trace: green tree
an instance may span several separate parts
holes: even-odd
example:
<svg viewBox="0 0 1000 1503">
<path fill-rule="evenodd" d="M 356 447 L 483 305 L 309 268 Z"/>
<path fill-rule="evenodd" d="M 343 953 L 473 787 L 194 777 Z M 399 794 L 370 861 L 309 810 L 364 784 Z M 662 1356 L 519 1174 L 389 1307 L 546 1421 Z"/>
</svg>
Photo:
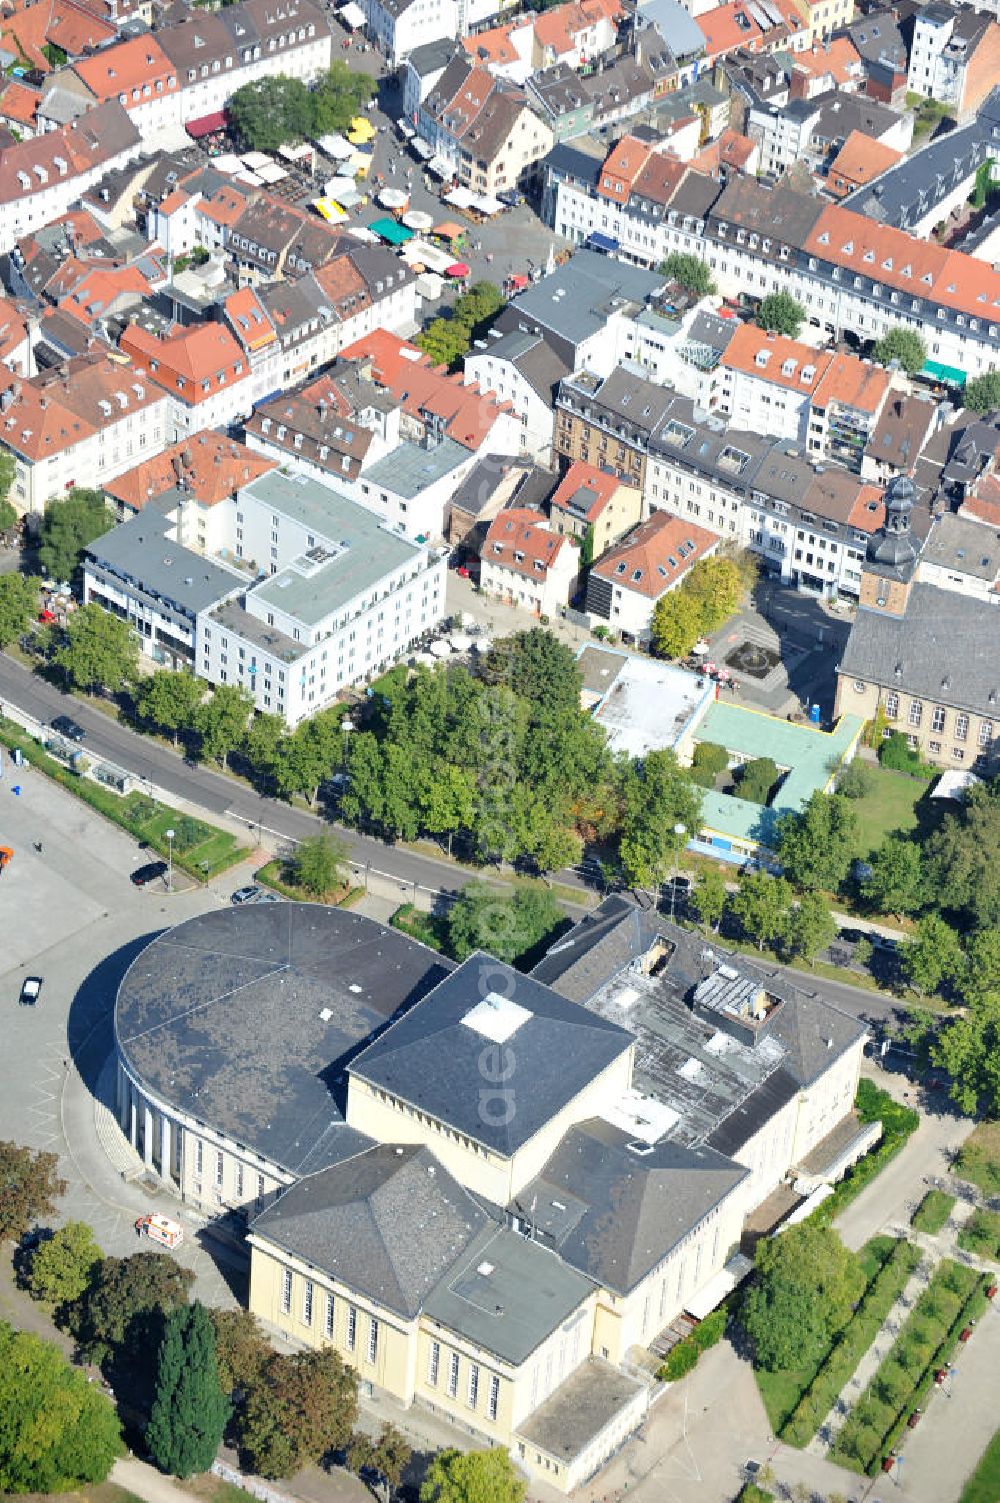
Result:
<svg viewBox="0 0 1000 1503">
<path fill-rule="evenodd" d="M 587 523 L 580 545 L 580 559 L 581 567 L 585 569 L 590 568 L 594 560 L 595 533 L 593 523 Z"/>
<path fill-rule="evenodd" d="M 905 942 L 901 948 L 900 961 L 903 973 L 910 986 L 924 994 L 935 993 L 945 983 L 955 984 L 965 971 L 966 958 L 956 931 L 937 914 L 927 914 L 919 921 L 913 938 Z"/>
<path fill-rule="evenodd" d="M 893 360 L 898 361 L 901 368 L 911 377 L 916 375 L 923 369 L 927 356 L 926 344 L 916 332 L 904 326 L 897 325 L 887 331 L 876 343 L 874 352 L 876 360 L 883 366 L 888 366 Z"/>
<path fill-rule="evenodd" d="M 257 712 L 250 722 L 241 749 L 242 754 L 250 766 L 257 781 L 276 780 L 275 775 L 281 760 L 288 737 L 287 726 L 282 716 L 264 712 Z"/>
<path fill-rule="evenodd" d="M 844 797 L 852 799 L 862 799 L 873 794 L 875 786 L 875 773 L 873 768 L 858 758 L 854 758 L 839 769 L 836 780 L 836 792 Z"/>
<path fill-rule="evenodd" d="M 837 932 L 837 924 L 824 899 L 818 892 L 806 892 L 790 912 L 785 937 L 785 945 L 789 953 L 810 961 L 835 939 Z"/>
<path fill-rule="evenodd" d="M 230 96 L 227 106 L 229 119 L 243 140 L 255 150 L 272 152 L 282 145 L 301 140 L 311 134 L 313 123 L 313 102 L 308 89 L 302 81 L 282 75 L 257 79 L 239 88 Z"/>
<path fill-rule="evenodd" d="M 1000 788 L 996 779 L 988 785 L 976 785 L 968 791 L 964 805 L 959 812 L 946 815 L 939 826 L 923 844 L 928 891 L 938 894 L 941 905 L 961 914 L 970 928 L 989 928 L 1000 924 L 1000 864 L 994 855 L 1000 848 Z"/>
<path fill-rule="evenodd" d="M 68 581 L 77 578 L 82 555 L 87 546 L 115 525 L 114 517 L 107 507 L 100 491 L 74 488 L 65 499 L 48 501 L 42 522 L 39 552 L 39 559 L 46 576 L 55 581 Z"/>
<path fill-rule="evenodd" d="M 81 1221 L 71 1221 L 40 1243 L 32 1256 L 27 1276 L 27 1285 L 33 1297 L 56 1306 L 67 1306 L 79 1300 L 89 1286 L 95 1268 L 102 1258 L 102 1253 L 89 1226 Z"/>
<path fill-rule="evenodd" d="M 762 757 L 750 761 L 743 765 L 737 786 L 737 795 L 744 800 L 762 805 L 768 804 L 771 793 L 780 776 L 778 767 L 770 757 Z"/>
<path fill-rule="evenodd" d="M 314 138 L 343 130 L 375 92 L 375 81 L 365 73 L 353 72 L 344 60 L 336 59 L 327 71 L 313 85 L 311 93 L 312 117 L 309 134 Z"/>
<path fill-rule="evenodd" d="M 5 531 L 14 526 L 18 514 L 9 500 L 9 493 L 16 477 L 16 460 L 10 450 L 0 449 L 0 531 Z"/>
<path fill-rule="evenodd" d="M 668 876 L 688 838 L 697 834 L 700 828 L 702 791 L 680 767 L 673 752 L 668 749 L 649 752 L 641 764 L 631 764 L 624 773 L 619 855 L 626 878 L 630 885 L 649 888 L 655 887 Z"/>
<path fill-rule="evenodd" d="M 5 1495 L 23 1493 L 60 1493 L 103 1482 L 116 1458 L 124 1452 L 118 1420 L 109 1399 L 78 1370 L 69 1365 L 54 1345 L 0 1322 L 0 1489 Z"/>
<path fill-rule="evenodd" d="M 144 1437 L 154 1461 L 164 1471 L 184 1479 L 195 1473 L 209 1470 L 216 1456 L 231 1409 L 222 1391 L 217 1366 L 213 1325 L 205 1308 L 199 1302 L 173 1310 L 166 1318 L 157 1358 L 156 1392 Z"/>
<path fill-rule="evenodd" d="M 865 1286 L 865 1276 L 858 1257 L 847 1249 L 833 1228 L 818 1226 L 807 1220 L 756 1244 L 756 1279 L 743 1302 L 742 1323 L 754 1342 L 758 1363 L 769 1370 L 810 1367 L 820 1361 L 833 1338 L 848 1322 Z"/>
<path fill-rule="evenodd" d="M 767 295 L 761 300 L 756 317 L 757 324 L 769 332 L 773 332 L 793 339 L 797 338 L 802 323 L 805 317 L 805 310 L 797 300 L 784 290 Z"/>
<path fill-rule="evenodd" d="M 739 887 L 729 898 L 729 910 L 739 923 L 746 937 L 756 941 L 758 949 L 762 950 L 766 944 L 772 946 L 783 938 L 787 930 L 792 893 L 789 883 L 782 877 L 775 878 L 765 871 L 741 873 Z"/>
<path fill-rule="evenodd" d="M 721 872 L 714 868 L 707 868 L 699 876 L 694 885 L 694 901 L 700 921 L 704 925 L 717 931 L 725 909 L 728 895 L 725 880 Z"/>
<path fill-rule="evenodd" d="M 268 1478 L 287 1477 L 309 1462 L 317 1463 L 326 1453 L 347 1448 L 357 1413 L 357 1380 L 353 1370 L 345 1366 L 336 1351 L 328 1348 L 292 1355 L 274 1354 L 265 1366 L 261 1379 L 249 1392 L 239 1423 L 240 1447 L 253 1471 Z"/>
<path fill-rule="evenodd" d="M 486 882 L 475 880 L 466 884 L 448 912 L 449 951 L 456 959 L 463 960 L 476 951 L 483 950 L 512 965 L 535 948 L 559 926 L 565 917 L 550 889 L 525 885 L 509 890 L 500 890 Z"/>
<path fill-rule="evenodd" d="M 671 590 L 659 599 L 654 607 L 650 628 L 651 641 L 655 651 L 659 656 L 667 658 L 679 658 L 688 655 L 702 633 L 702 615 L 699 601 L 681 585 Z"/>
<path fill-rule="evenodd" d="M 992 371 L 968 381 L 962 390 L 961 399 L 964 406 L 969 410 L 980 413 L 986 413 L 1000 410 L 1000 372 Z"/>
<path fill-rule="evenodd" d="M 348 1464 L 354 1471 L 370 1470 L 379 1474 L 385 1481 L 391 1493 L 399 1487 L 404 1473 L 411 1460 L 413 1452 L 404 1435 L 391 1424 L 386 1424 L 375 1438 L 361 1432 L 355 1433 L 348 1448 Z"/>
<path fill-rule="evenodd" d="M 198 707 L 205 695 L 206 683 L 187 671 L 172 671 L 161 669 L 144 679 L 139 686 L 136 697 L 138 712 L 142 718 L 163 729 L 171 732 L 175 746 L 178 740 L 178 733 L 193 726 Z"/>
<path fill-rule="evenodd" d="M 579 708 L 583 677 L 572 649 L 546 628 L 537 627 L 517 632 L 497 641 L 488 655 L 482 671 L 484 680 L 491 684 L 502 684 L 529 702 L 553 714 L 577 712 Z"/>
<path fill-rule="evenodd" d="M 729 761 L 729 753 L 725 747 L 711 742 L 702 742 L 696 746 L 693 755 L 690 776 L 700 787 L 713 788 L 719 775 L 728 769 Z"/>
<path fill-rule="evenodd" d="M 434 318 L 427 327 L 415 336 L 414 342 L 431 360 L 435 366 L 454 367 L 471 348 L 472 338 L 470 328 L 453 317 L 441 317 Z"/>
<path fill-rule="evenodd" d="M 859 848 L 860 828 L 858 817 L 851 801 L 841 794 L 825 794 L 816 789 L 800 812 L 784 815 L 777 821 L 777 851 L 785 874 L 796 887 L 806 890 L 821 888 L 834 891 L 846 877 Z"/>
<path fill-rule="evenodd" d="M 53 654 L 53 659 L 71 686 L 88 691 L 116 694 L 132 683 L 137 673 L 140 649 L 138 637 L 129 623 L 111 614 L 95 603 L 88 603 L 78 608 L 67 620 L 62 641 Z"/>
<path fill-rule="evenodd" d="M 99 1361 L 113 1350 L 147 1351 L 158 1342 L 164 1316 L 187 1303 L 189 1289 L 194 1279 L 193 1271 L 156 1252 L 144 1251 L 125 1258 L 105 1257 L 95 1268 L 89 1286 L 79 1303 L 74 1318 L 74 1327 L 82 1349 Z"/>
<path fill-rule="evenodd" d="M 428 1468 L 420 1492 L 420 1503 L 523 1503 L 527 1489 L 525 1480 L 517 1471 L 506 1448 L 501 1446 L 487 1450 L 466 1452 L 451 1449 L 438 1452 Z"/>
<path fill-rule="evenodd" d="M 1000 995 L 1000 930 L 991 928 L 978 931 L 969 938 L 966 945 L 967 961 L 960 974 L 962 998 L 967 1003 L 973 1003 Z"/>
<path fill-rule="evenodd" d="M 295 884 L 314 897 L 321 898 L 343 887 L 346 879 L 346 870 L 350 857 L 346 843 L 332 832 L 325 830 L 301 840 L 289 862 Z"/>
<path fill-rule="evenodd" d="M 58 1159 L 55 1154 L 22 1146 L 3 1139 L 0 1143 L 0 1240 L 19 1240 L 37 1220 L 53 1214 L 56 1200 L 65 1193 L 66 1183 L 58 1174 Z"/>
<path fill-rule="evenodd" d="M 38 610 L 40 578 L 11 573 L 0 576 L 0 649 L 5 647 L 20 637 L 32 623 Z M 0 516 L 0 530 L 3 530 L 3 520 Z"/>
<path fill-rule="evenodd" d="M 260 1381 L 262 1372 L 273 1351 L 256 1318 L 249 1310 L 243 1308 L 223 1309 L 213 1307 L 208 1312 L 213 1326 L 217 1367 L 220 1383 L 224 1394 L 231 1395 L 237 1391 L 244 1394 Z"/>
<path fill-rule="evenodd" d="M 254 705 L 252 695 L 240 685 L 220 684 L 214 687 L 212 694 L 199 705 L 193 720 L 193 727 L 199 736 L 201 756 L 214 758 L 225 769 L 228 756 L 244 742 Z"/>
<path fill-rule="evenodd" d="M 18 514 L 13 504 L 6 497 L 0 500 L 0 533 L 10 532 L 17 524 Z M 0 463 L 9 456 L 0 454 Z"/>
<path fill-rule="evenodd" d="M 889 914 L 913 914 L 924 904 L 925 884 L 920 847 L 912 839 L 900 832 L 892 832 L 885 837 L 870 859 L 871 873 L 864 881 L 862 891 L 866 902 L 875 910 Z"/>
<path fill-rule="evenodd" d="M 659 268 L 660 273 L 687 290 L 700 297 L 711 295 L 716 291 L 716 284 L 706 262 L 696 255 L 682 252 L 672 252 L 661 264 Z"/>
<path fill-rule="evenodd" d="M 951 1078 L 949 1095 L 964 1114 L 971 1116 L 979 1112 L 992 1119 L 1000 1118 L 1000 995 L 995 992 L 972 1002 L 961 1016 L 945 1019 L 931 1047 L 933 1062 L 946 1069 Z"/>
<path fill-rule="evenodd" d="M 284 796 L 297 792 L 305 794 L 311 807 L 315 807 L 321 784 L 330 777 L 342 759 L 343 735 L 339 726 L 344 712 L 332 708 L 303 721 L 281 743 L 281 754 L 275 763 L 273 771 L 278 791 Z"/>
</svg>

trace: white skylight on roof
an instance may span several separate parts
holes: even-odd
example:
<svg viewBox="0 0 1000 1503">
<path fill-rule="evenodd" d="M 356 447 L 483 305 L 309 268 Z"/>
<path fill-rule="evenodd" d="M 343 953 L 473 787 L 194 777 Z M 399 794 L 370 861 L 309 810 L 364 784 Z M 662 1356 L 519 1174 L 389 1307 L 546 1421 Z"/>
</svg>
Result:
<svg viewBox="0 0 1000 1503">
<path fill-rule="evenodd" d="M 530 1011 L 498 993 L 490 992 L 462 1017 L 461 1023 L 483 1037 L 497 1043 L 507 1042 L 532 1015 Z"/>
<path fill-rule="evenodd" d="M 677 1074 L 689 1081 L 694 1081 L 700 1078 L 703 1073 L 704 1067 L 700 1061 L 693 1057 L 689 1057 L 684 1064 L 678 1067 Z"/>
<path fill-rule="evenodd" d="M 629 1088 L 613 1101 L 600 1109 L 599 1114 L 603 1120 L 625 1132 L 633 1139 L 649 1145 L 656 1143 L 670 1130 L 679 1119 L 678 1111 L 653 1097 L 642 1093 L 633 1088 Z"/>
</svg>

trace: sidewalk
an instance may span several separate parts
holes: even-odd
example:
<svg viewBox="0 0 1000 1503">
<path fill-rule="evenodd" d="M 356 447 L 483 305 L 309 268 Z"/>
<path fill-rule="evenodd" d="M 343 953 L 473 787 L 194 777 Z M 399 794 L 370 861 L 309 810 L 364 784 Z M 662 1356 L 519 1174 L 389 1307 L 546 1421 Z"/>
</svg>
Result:
<svg viewBox="0 0 1000 1503">
<path fill-rule="evenodd" d="M 195 1494 L 185 1490 L 181 1484 L 160 1472 L 152 1466 L 130 1455 L 115 1462 L 110 1475 L 112 1482 L 148 1503 L 200 1503 Z"/>
</svg>

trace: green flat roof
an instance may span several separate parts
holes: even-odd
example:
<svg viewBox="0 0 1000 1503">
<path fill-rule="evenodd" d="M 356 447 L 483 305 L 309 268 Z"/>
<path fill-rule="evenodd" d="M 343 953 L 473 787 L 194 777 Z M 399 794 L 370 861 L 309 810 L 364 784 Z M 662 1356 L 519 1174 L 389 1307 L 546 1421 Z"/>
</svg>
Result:
<svg viewBox="0 0 1000 1503">
<path fill-rule="evenodd" d="M 855 745 L 863 726 L 862 717 L 844 714 L 830 733 L 807 724 L 794 723 L 752 709 L 718 701 L 705 714 L 695 734 L 698 742 L 714 742 L 748 760 L 769 757 L 787 773 L 771 807 L 763 807 L 731 795 L 705 790 L 702 808 L 702 826 L 722 836 L 768 844 L 776 821 L 783 814 L 800 811 L 815 790 L 826 790 L 835 772 Z"/>
</svg>

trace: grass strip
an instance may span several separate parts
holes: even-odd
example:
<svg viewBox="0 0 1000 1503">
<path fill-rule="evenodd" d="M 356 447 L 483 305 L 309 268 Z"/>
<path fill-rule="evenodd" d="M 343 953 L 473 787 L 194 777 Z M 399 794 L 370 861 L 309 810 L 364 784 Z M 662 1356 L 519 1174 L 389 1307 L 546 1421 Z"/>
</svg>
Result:
<svg viewBox="0 0 1000 1503">
<path fill-rule="evenodd" d="M 924 1197 L 911 1218 L 911 1224 L 915 1230 L 931 1235 L 936 1235 L 946 1224 L 956 1203 L 956 1198 L 936 1189 L 932 1189 Z"/>
<path fill-rule="evenodd" d="M 960 1247 L 983 1258 L 1000 1262 L 1000 1213 L 987 1210 L 976 1210 L 959 1233 L 957 1240 Z"/>
</svg>

